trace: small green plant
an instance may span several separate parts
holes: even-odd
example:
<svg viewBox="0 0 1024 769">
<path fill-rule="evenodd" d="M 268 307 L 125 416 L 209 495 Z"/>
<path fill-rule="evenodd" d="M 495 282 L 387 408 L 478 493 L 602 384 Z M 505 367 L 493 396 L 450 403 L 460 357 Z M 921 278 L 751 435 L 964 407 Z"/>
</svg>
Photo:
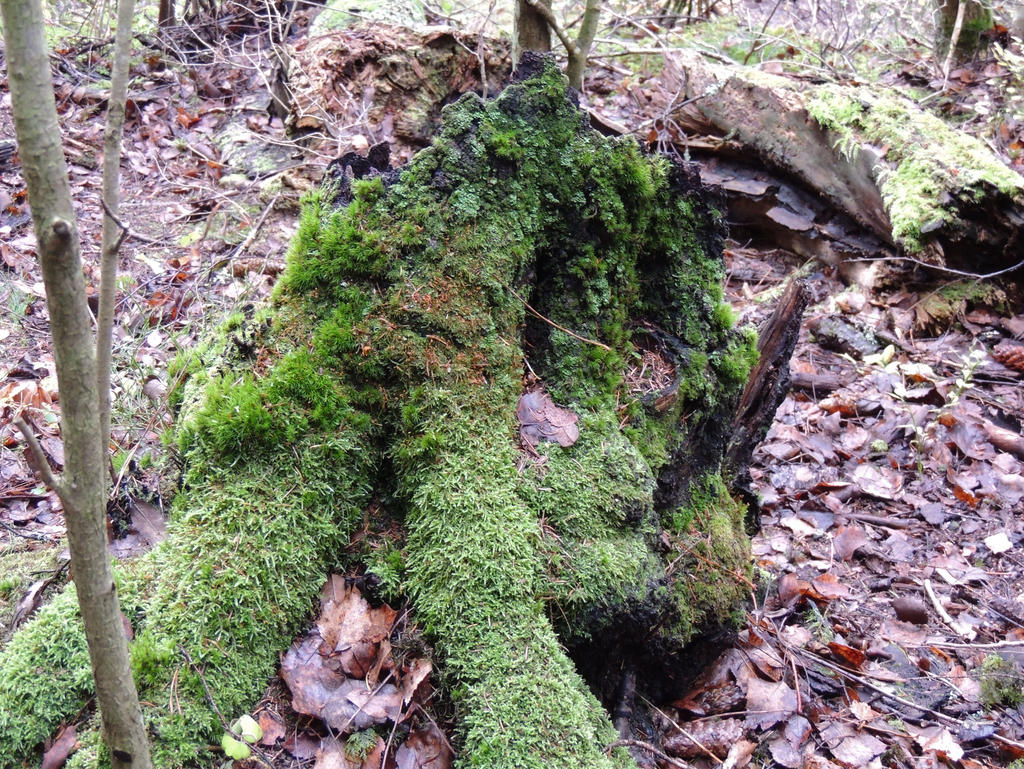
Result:
<svg viewBox="0 0 1024 769">
<path fill-rule="evenodd" d="M 6 600 L 12 592 L 20 586 L 20 580 L 11 577 L 0 580 L 0 600 Z"/>
<path fill-rule="evenodd" d="M 362 762 L 366 759 L 376 746 L 379 738 L 376 732 L 372 729 L 365 729 L 367 730 L 358 731 L 349 736 L 344 747 L 344 752 L 347 758 L 354 761 Z"/>
<path fill-rule="evenodd" d="M 238 741 L 231 733 L 225 731 L 222 737 L 221 746 L 227 756 L 236 760 L 244 760 L 250 757 L 252 753 L 250 746 L 256 743 L 262 736 L 263 732 L 258 723 L 248 714 L 244 714 L 231 725 L 231 729 L 243 739 Z"/>
<path fill-rule="evenodd" d="M 895 356 L 895 348 L 891 344 L 879 353 L 865 356 L 862 362 L 864 366 L 881 368 L 885 373 L 901 377 L 893 386 L 893 397 L 904 404 L 908 422 L 900 426 L 911 434 L 910 446 L 916 453 L 916 460 L 919 473 L 924 473 L 923 459 L 925 448 L 937 435 L 940 425 L 948 423 L 954 410 L 966 393 L 974 387 L 974 377 L 988 354 L 982 349 L 973 347 L 960 358 L 960 369 L 943 395 L 943 403 L 927 410 L 925 419 L 921 419 L 922 413 L 909 405 L 913 389 L 923 382 L 929 382 L 938 385 L 942 380 L 928 365 L 898 360 Z M 885 453 L 890 448 L 884 441 L 876 440 L 869 445 L 871 453 Z"/>
<path fill-rule="evenodd" d="M 835 634 L 828 620 L 813 602 L 809 601 L 807 604 L 808 608 L 803 613 L 803 623 L 815 636 L 818 641 L 825 644 L 835 641 Z"/>
<path fill-rule="evenodd" d="M 988 708 L 1000 706 L 1017 707 L 1024 701 L 1024 678 L 1019 667 L 1014 663 L 998 655 L 990 654 L 985 657 L 979 669 L 980 698 L 983 705 Z"/>
</svg>

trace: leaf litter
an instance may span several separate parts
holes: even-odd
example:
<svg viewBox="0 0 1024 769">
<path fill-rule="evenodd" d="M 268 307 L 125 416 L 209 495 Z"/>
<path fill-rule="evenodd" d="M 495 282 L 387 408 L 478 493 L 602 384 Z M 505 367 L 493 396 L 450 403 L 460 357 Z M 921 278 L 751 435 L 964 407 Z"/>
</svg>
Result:
<svg viewBox="0 0 1024 769">
<path fill-rule="evenodd" d="M 771 760 L 790 769 L 843 766 L 991 769 L 1024 757 L 1024 719 L 985 672 L 997 657 L 1019 675 L 1024 637 L 1024 571 L 1022 561 L 1024 314 L 964 303 L 957 323 L 941 325 L 929 312 L 928 290 L 905 286 L 894 291 L 844 290 L 836 277 L 823 270 L 810 278 L 818 304 L 810 309 L 792 364 L 794 384 L 750 471 L 763 502 L 762 530 L 752 546 L 762 588 L 733 644 L 684 692 L 662 708 L 658 723 L 666 752 L 703 767 Z M 310 139 L 299 168 L 275 173 L 286 195 L 267 206 L 257 178 L 222 186 L 236 153 L 215 141 L 242 104 L 256 104 L 266 91 L 256 61 L 266 54 L 255 35 L 188 73 L 148 63 L 128 109 L 123 219 L 153 242 L 129 238 L 122 250 L 124 291 L 117 309 L 115 398 L 144 401 L 112 436 L 122 452 L 156 452 L 165 420 L 166 366 L 173 349 L 196 343 L 206 317 L 268 295 L 295 224 L 295 202 L 345 141 L 357 150 L 371 133 L 356 113 L 338 120 L 341 134 Z M 385 606 L 372 607 L 353 585 L 334 575 L 325 587 L 322 616 L 286 653 L 281 669 L 292 691 L 276 691 L 256 709 L 265 747 L 320 768 L 397 766 L 444 768 L 452 761 L 451 745 L 423 710 L 430 697 L 431 661 L 425 656 L 397 659 L 392 643 L 403 616 Z M 11 420 L 25 412 L 54 464 L 60 464 L 57 397 L 46 311 L 19 169 L 8 165 L 0 183 L 0 268 L 7 311 L 0 321 L 0 535 L 3 546 L 63 537 L 60 501 L 39 484 L 23 457 Z M 94 201 L 100 173 L 91 158 L 103 140 L 94 92 L 58 71 L 58 90 L 82 232 L 98 232 L 103 213 Z M 784 250 L 728 246 L 729 298 L 743 319 L 757 323 L 770 309 L 770 296 L 795 264 Z M 524 445 L 547 440 L 568 446 L 578 438 L 577 416 L 535 389 L 517 411 Z M 630 82 L 595 68 L 604 109 L 627 121 L 639 121 L 655 80 Z M 633 397 L 660 391 L 675 374 L 663 359 L 647 354 L 626 374 Z M 289 142 L 282 118 L 248 109 L 247 141 Z M 409 731 L 397 752 L 378 734 L 359 758 L 335 733 L 396 730 Z M 416 136 L 397 132 L 394 107 L 375 102 L 379 133 L 415 148 Z M 404 45 L 383 29 L 384 40 L 352 39 L 345 59 L 363 49 L 400 50 Z M 75 734 L 71 727 L 55 737 L 49 759 L 56 764 Z M 94 290 L 96 243 L 84 240 L 87 281 Z M 32 608 L 40 591 L 34 579 L 14 597 Z M 140 519 L 135 531 L 147 548 L 160 532 Z M 345 102 L 340 79 L 315 81 Z M 962 95 L 969 69 L 950 73 Z M 10 111 L 1 108 L 0 122 L 10 136 Z M 271 215 L 263 229 L 255 227 L 263 210 Z"/>
</svg>

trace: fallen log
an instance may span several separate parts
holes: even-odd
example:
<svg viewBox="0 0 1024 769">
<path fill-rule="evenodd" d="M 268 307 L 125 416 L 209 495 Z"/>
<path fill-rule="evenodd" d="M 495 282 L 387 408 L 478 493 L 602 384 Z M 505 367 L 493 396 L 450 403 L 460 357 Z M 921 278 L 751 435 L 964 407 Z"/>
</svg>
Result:
<svg viewBox="0 0 1024 769">
<path fill-rule="evenodd" d="M 671 114 L 675 121 L 689 130 L 727 136 L 756 156 L 769 168 L 793 177 L 887 244 L 936 265 L 981 272 L 1003 269 L 1017 264 L 1024 247 L 1024 178 L 1005 166 L 982 142 L 954 129 L 890 88 L 807 83 L 746 68 L 712 62 L 691 51 L 678 51 L 667 57 L 663 78 L 666 89 L 680 93 L 682 105 Z"/>
<path fill-rule="evenodd" d="M 406 603 L 436 648 L 445 698 L 456 706 L 458 765 L 497 767 L 607 767 L 632 765 L 607 714 L 579 672 L 618 669 L 664 684 L 686 663 L 681 650 L 703 629 L 724 623 L 748 591 L 750 563 L 743 508 L 728 492 L 721 472 L 737 403 L 757 356 L 754 332 L 737 328 L 723 299 L 722 226 L 718 208 L 692 170 L 643 153 L 634 139 L 608 140 L 591 131 L 553 61 L 529 58 L 519 67 L 524 79 L 488 103 L 471 94 L 445 109 L 441 135 L 400 172 L 386 169 L 382 147 L 363 163 L 351 157 L 335 165 L 324 190 L 308 202 L 272 305 L 234 318 L 174 366 L 185 382 L 173 391 L 182 484 L 161 545 L 119 571 L 124 612 L 136 635 L 131 650 L 158 766 L 207 764 L 223 725 L 253 706 L 282 652 L 306 622 L 327 570 L 336 565 L 377 577 L 380 597 Z M 16 633 L 0 662 L 0 768 L 20 766 L 88 700 L 92 684 L 71 589 Z M 100 750 L 95 730 L 83 737 L 86 766 Z"/>
</svg>

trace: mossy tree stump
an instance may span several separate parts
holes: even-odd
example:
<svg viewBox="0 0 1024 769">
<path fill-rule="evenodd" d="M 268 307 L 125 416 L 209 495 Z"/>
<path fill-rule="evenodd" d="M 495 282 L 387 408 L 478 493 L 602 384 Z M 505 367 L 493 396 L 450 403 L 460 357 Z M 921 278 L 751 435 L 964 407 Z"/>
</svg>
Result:
<svg viewBox="0 0 1024 769">
<path fill-rule="evenodd" d="M 202 763 L 221 729 L 181 648 L 201 667 L 220 710 L 230 719 L 252 706 L 286 646 L 305 623 L 328 569 L 362 567 L 379 577 L 384 597 L 410 600 L 416 620 L 435 643 L 459 720 L 459 766 L 499 767 L 611 767 L 631 764 L 625 752 L 605 750 L 617 734 L 564 648 L 586 649 L 590 670 L 601 654 L 657 657 L 679 651 L 701 628 L 723 622 L 743 595 L 749 556 L 741 509 L 727 493 L 720 471 L 735 403 L 757 354 L 752 332 L 736 330 L 722 294 L 721 218 L 689 171 L 642 152 L 634 140 L 606 140 L 590 130 L 554 64 L 537 59 L 520 66 L 530 76 L 486 104 L 472 94 L 446 109 L 441 136 L 402 170 L 342 182 L 307 201 L 286 273 L 269 308 L 228 320 L 218 335 L 184 361 L 176 437 L 185 471 L 164 544 L 120 573 L 126 612 L 136 630 L 133 655 L 160 766 Z M 81 707 L 90 690 L 88 666 L 71 596 L 52 602 L 12 640 L 0 665 L 0 766 L 16 766 Z M 558 405 L 578 414 L 579 437 L 570 447 L 542 442 L 526 452 L 518 441 L 517 407 L 526 369 Z M 398 540 L 378 537 L 358 555 L 341 555 L 374 498 L 404 532 Z"/>
</svg>

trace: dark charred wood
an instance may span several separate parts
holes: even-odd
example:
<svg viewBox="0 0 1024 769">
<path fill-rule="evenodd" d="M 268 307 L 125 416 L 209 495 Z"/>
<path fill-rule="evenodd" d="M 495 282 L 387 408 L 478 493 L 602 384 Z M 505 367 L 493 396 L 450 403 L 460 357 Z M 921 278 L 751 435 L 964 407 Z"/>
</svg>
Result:
<svg viewBox="0 0 1024 769">
<path fill-rule="evenodd" d="M 755 531 L 759 528 L 759 509 L 751 484 L 748 468 L 754 447 L 763 439 L 779 406 L 789 391 L 791 379 L 789 362 L 798 338 L 802 316 L 808 301 L 805 284 L 801 281 L 793 281 L 786 289 L 773 314 L 760 333 L 759 349 L 760 357 L 741 396 L 731 427 L 732 431 L 723 464 L 734 480 L 733 488 L 747 502 L 750 512 L 748 528 Z"/>
</svg>

